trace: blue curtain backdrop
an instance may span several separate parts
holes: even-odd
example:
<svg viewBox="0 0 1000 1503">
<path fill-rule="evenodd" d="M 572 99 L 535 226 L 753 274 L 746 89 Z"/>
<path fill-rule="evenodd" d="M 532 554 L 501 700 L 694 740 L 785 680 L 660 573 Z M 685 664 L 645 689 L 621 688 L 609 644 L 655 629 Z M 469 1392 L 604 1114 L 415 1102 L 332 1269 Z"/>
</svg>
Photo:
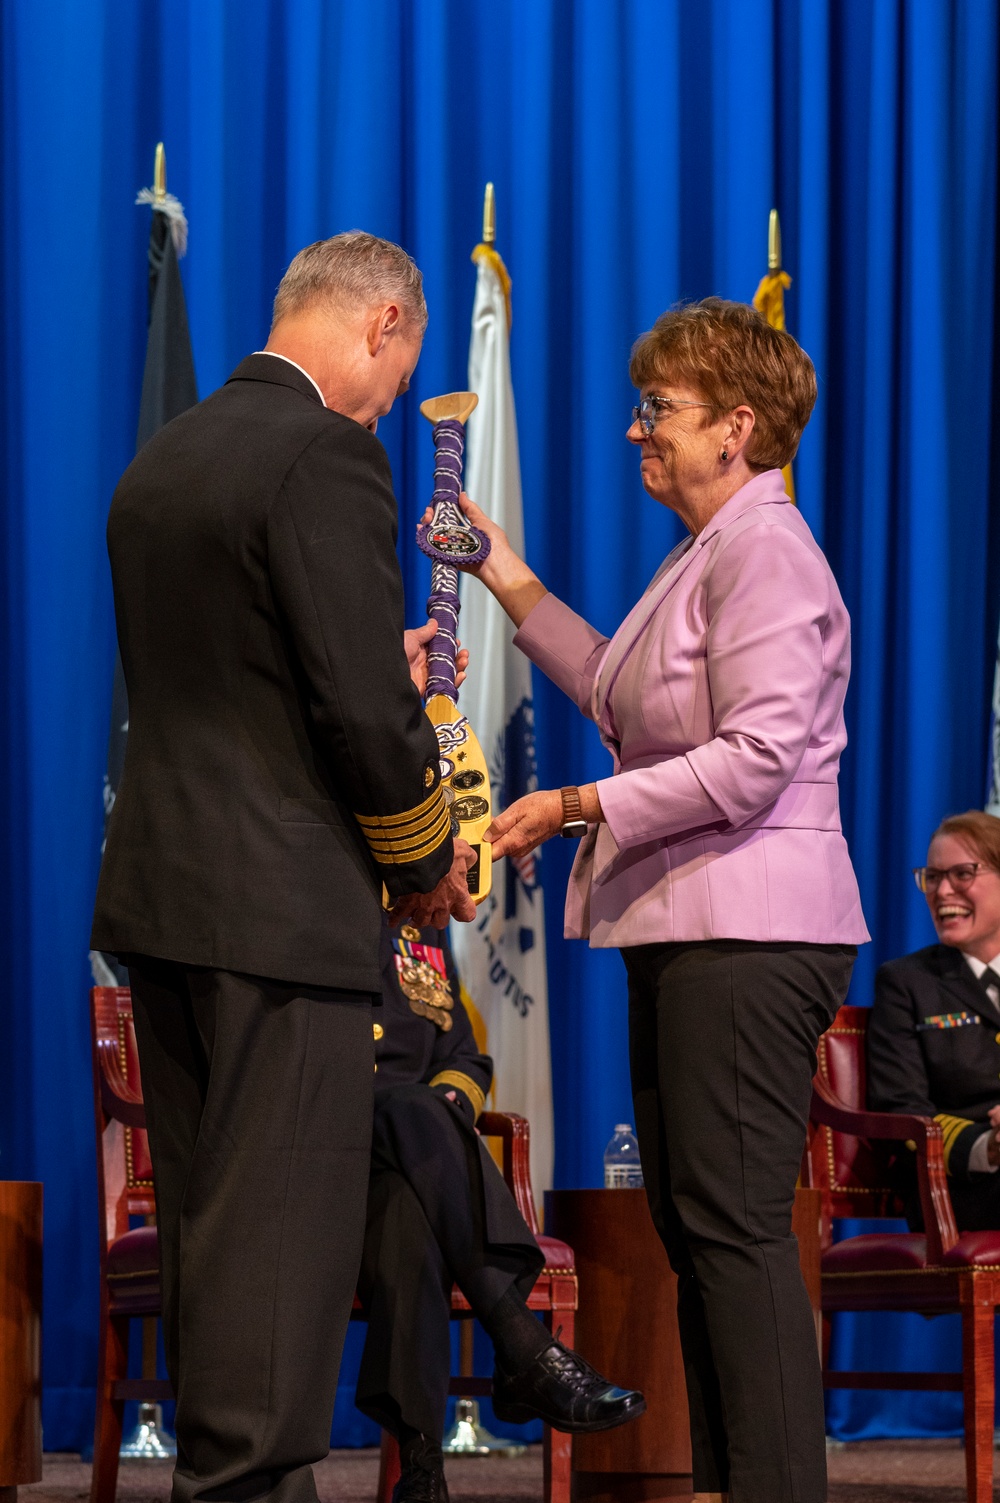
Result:
<svg viewBox="0 0 1000 1503">
<path fill-rule="evenodd" d="M 402 505 L 401 550 L 413 623 L 421 618 L 428 571 L 409 541 L 431 485 L 431 441 L 417 402 L 464 383 L 482 187 L 496 181 L 500 246 L 514 278 L 513 364 L 520 426 L 529 559 L 552 588 L 607 631 L 617 625 L 679 533 L 675 521 L 645 498 L 624 433 L 633 396 L 625 368 L 632 338 L 672 301 L 713 293 L 749 300 L 764 269 L 768 209 L 782 211 L 790 327 L 816 360 L 821 396 L 796 467 L 801 508 L 827 551 L 854 620 L 854 658 L 842 805 L 874 941 L 859 958 L 853 1000 L 869 1001 L 874 965 L 933 937 L 908 873 L 941 813 L 982 803 L 1000 541 L 990 496 L 997 163 L 996 0 L 549 0 L 37 0 L 0 0 L 4 495 L 0 804 L 5 825 L 0 903 L 6 997 L 0 1022 L 0 1174 L 46 1181 L 45 1426 L 49 1446 L 79 1446 L 91 1425 L 97 1291 L 86 950 L 102 823 L 101 798 L 113 660 L 113 617 L 103 534 L 109 496 L 134 446 L 143 352 L 148 211 L 132 207 L 136 190 L 150 181 L 155 141 L 166 140 L 169 184 L 189 210 L 192 246 L 183 266 L 200 390 L 207 394 L 266 336 L 270 301 L 284 265 L 303 243 L 357 225 L 403 242 L 424 269 L 431 321 L 414 391 L 383 426 Z M 546 850 L 558 1184 L 595 1185 L 611 1125 L 629 1116 L 621 961 L 562 941 L 559 907 L 569 857 L 558 841 Z M 543 682 L 536 697 L 542 785 L 594 778 L 608 769 L 593 731 Z M 835 1418 L 844 1432 L 914 1424 L 914 1398 L 860 1395 Z M 921 1398 L 919 1425 L 954 1428 L 953 1401 Z"/>
</svg>

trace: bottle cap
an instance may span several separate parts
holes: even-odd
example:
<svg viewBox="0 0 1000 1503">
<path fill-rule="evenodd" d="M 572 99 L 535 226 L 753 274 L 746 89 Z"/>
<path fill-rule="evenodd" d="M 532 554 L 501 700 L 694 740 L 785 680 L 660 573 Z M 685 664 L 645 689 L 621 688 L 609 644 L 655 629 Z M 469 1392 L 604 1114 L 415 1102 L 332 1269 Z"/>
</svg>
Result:
<svg viewBox="0 0 1000 1503">
<path fill-rule="evenodd" d="M 615 1127 L 615 1133 L 632 1133 L 633 1130 L 631 1124 L 627 1123 L 622 1124 L 617 1124 Z"/>
</svg>

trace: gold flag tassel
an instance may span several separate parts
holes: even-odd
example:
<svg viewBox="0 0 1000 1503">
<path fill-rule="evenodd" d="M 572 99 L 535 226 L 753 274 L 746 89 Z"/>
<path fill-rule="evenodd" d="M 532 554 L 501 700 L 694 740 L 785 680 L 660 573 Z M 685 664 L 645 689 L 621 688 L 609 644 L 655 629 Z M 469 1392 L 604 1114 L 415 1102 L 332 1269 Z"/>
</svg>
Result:
<svg viewBox="0 0 1000 1503">
<path fill-rule="evenodd" d="M 759 284 L 753 299 L 753 306 L 763 314 L 770 326 L 782 331 L 786 329 L 784 302 L 784 291 L 791 286 L 791 278 L 782 268 L 781 238 L 779 217 L 777 209 L 771 209 L 769 217 L 768 240 L 768 271 Z M 796 500 L 791 462 L 782 471 L 788 496 L 794 504 Z"/>
</svg>

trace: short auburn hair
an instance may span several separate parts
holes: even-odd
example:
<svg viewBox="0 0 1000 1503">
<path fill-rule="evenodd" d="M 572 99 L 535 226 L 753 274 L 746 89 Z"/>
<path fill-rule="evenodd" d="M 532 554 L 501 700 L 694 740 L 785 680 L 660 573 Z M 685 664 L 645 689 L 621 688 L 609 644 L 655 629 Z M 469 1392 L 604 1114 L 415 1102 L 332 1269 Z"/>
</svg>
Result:
<svg viewBox="0 0 1000 1503">
<path fill-rule="evenodd" d="M 931 841 L 942 835 L 959 836 L 977 851 L 983 861 L 1000 873 L 1000 819 L 981 810 L 974 809 L 944 818 L 931 836 Z"/>
<path fill-rule="evenodd" d="M 653 381 L 682 383 L 696 389 L 711 405 L 711 422 L 744 403 L 753 409 L 756 422 L 745 451 L 748 464 L 757 471 L 783 467 L 793 458 L 817 397 L 817 383 L 812 361 L 789 333 L 771 327 L 762 314 L 747 304 L 710 297 L 699 302 L 679 305 L 661 314 L 651 329 L 639 337 L 632 349 L 629 370 L 631 382 L 639 388 Z"/>
</svg>

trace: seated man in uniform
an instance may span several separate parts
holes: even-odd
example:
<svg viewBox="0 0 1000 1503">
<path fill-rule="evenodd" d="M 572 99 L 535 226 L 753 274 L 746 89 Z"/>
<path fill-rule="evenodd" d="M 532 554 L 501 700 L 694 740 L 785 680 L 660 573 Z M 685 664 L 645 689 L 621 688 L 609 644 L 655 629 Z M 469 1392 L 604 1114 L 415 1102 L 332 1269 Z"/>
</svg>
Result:
<svg viewBox="0 0 1000 1503">
<path fill-rule="evenodd" d="M 1000 818 L 974 810 L 945 819 L 931 838 L 926 867 L 916 868 L 915 877 L 927 900 L 939 943 L 883 965 L 877 973 L 875 998 L 869 1031 L 869 1104 L 873 1109 L 933 1116 L 942 1125 L 945 1167 L 959 1230 L 1000 1229 L 1000 992 Z M 901 1192 L 911 1226 L 919 1230 L 921 1222 L 912 1154 L 901 1149 L 897 1161 Z"/>
<path fill-rule="evenodd" d="M 492 1061 L 480 1052 L 462 1002 L 445 931 L 403 924 L 383 931 L 382 1016 L 374 1025 L 376 1045 L 375 1114 L 366 1236 L 358 1289 L 369 1323 L 356 1394 L 357 1406 L 400 1440 L 402 1471 L 392 1503 L 447 1503 L 441 1451 L 450 1368 L 451 1287 L 457 1282 L 495 1345 L 494 1408 L 499 1418 L 517 1422 L 537 1417 L 563 1431 L 582 1432 L 610 1428 L 644 1412 L 641 1393 L 615 1388 L 551 1335 L 525 1304 L 544 1259 L 504 1180 L 474 1127 L 492 1081 Z"/>
</svg>

